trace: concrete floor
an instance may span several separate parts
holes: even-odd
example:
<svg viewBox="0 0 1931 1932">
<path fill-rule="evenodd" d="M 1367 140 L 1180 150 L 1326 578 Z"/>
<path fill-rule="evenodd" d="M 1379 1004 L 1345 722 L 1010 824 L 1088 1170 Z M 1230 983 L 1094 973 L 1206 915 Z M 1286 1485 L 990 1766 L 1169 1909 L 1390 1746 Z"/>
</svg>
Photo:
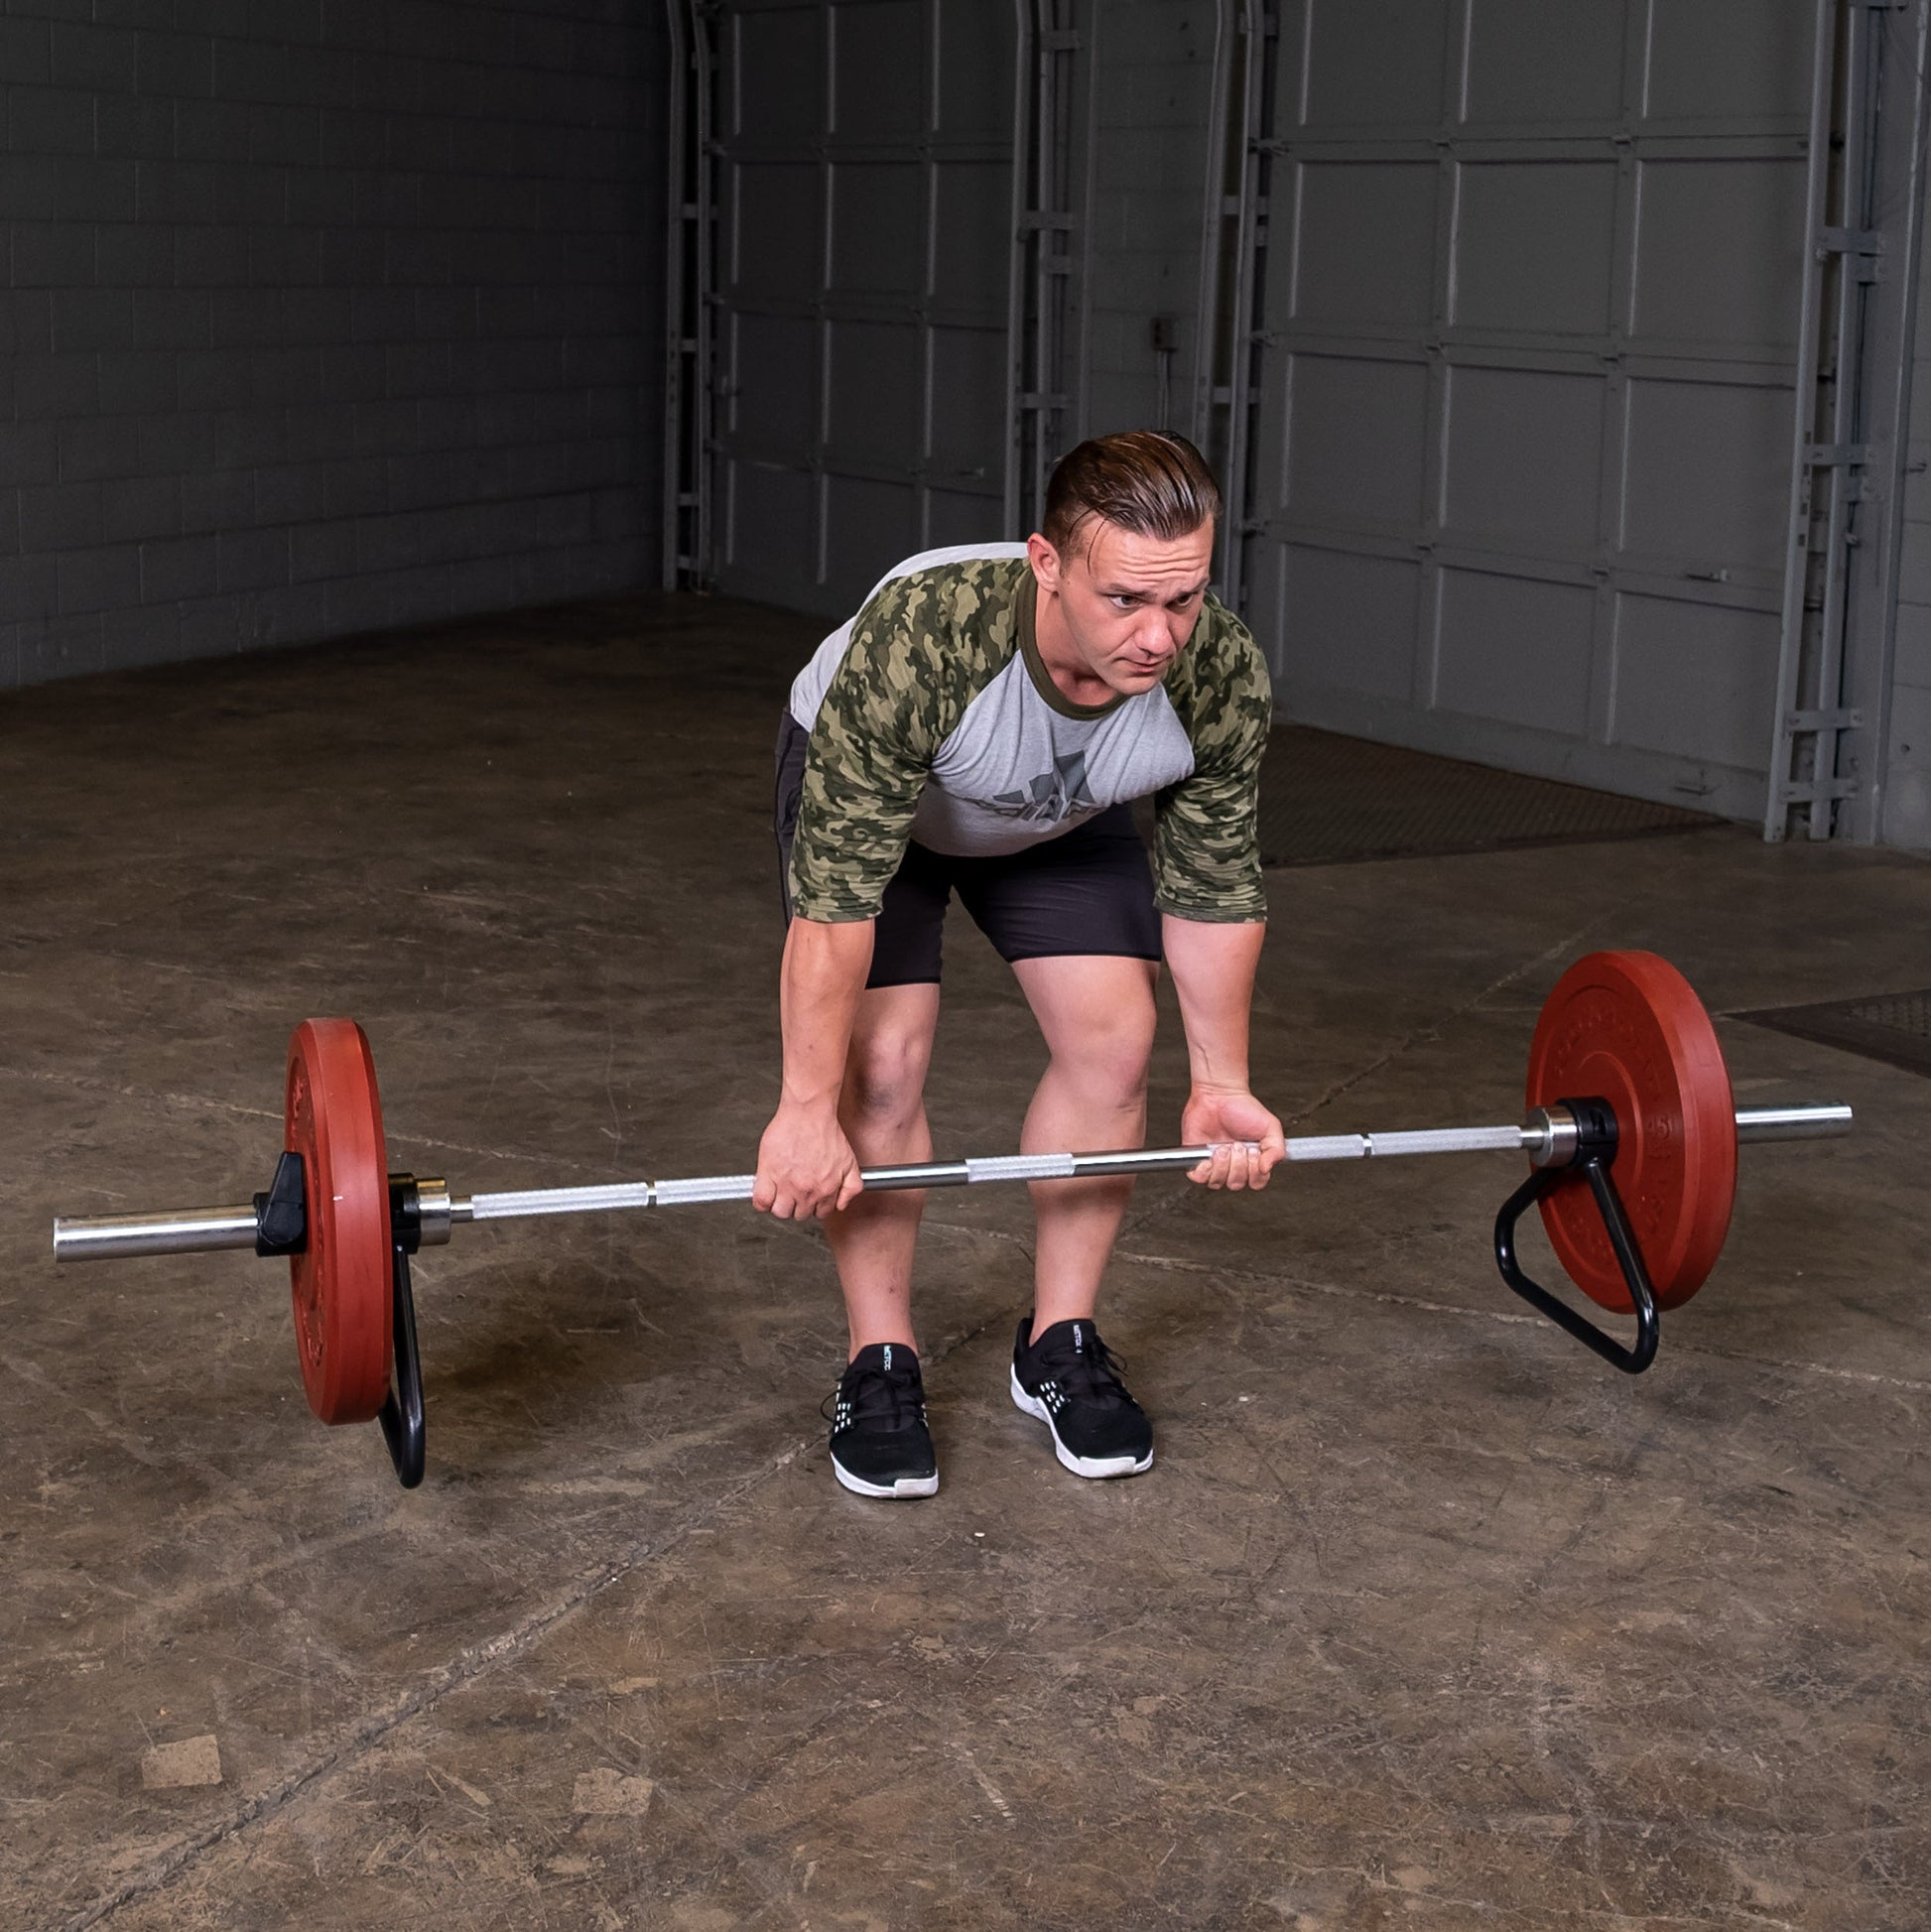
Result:
<svg viewBox="0 0 1931 1932">
<path fill-rule="evenodd" d="M 594 608 L 30 691 L 0 700 L 0 1924 L 44 1927 L 897 1927 L 1912 1928 L 1931 1924 L 1931 1660 L 1923 1452 L 1931 1083 L 1735 1021 L 1721 1026 L 1742 1095 L 1848 1097 L 1863 1110 L 1855 1140 L 1748 1151 L 1732 1245 L 1645 1378 L 1615 1376 L 1502 1291 L 1486 1249 L 1509 1161 L 1309 1169 L 1248 1200 L 1143 1182 L 1104 1322 L 1160 1431 L 1152 1475 L 1104 1486 L 1064 1476 L 1003 1392 L 1011 1324 L 1029 1300 L 1026 1203 L 1011 1189 L 933 1198 L 922 1335 L 945 1486 L 929 1504 L 869 1505 L 834 1486 L 818 1414 L 841 1347 L 832 1270 L 818 1236 L 726 1207 L 468 1230 L 419 1267 L 432 1469 L 420 1492 L 397 1489 L 373 1428 L 324 1431 L 303 1405 L 281 1265 L 235 1255 L 54 1269 L 52 1215 L 230 1199 L 265 1183 L 277 1145 L 285 1035 L 308 1012 L 353 1013 L 375 1041 L 394 1161 L 474 1189 L 742 1168 L 774 1095 L 776 915 L 766 814 L 774 708 L 814 626 L 690 598 Z M 1256 1037 L 1261 1090 L 1309 1130 L 1512 1118 L 1534 1011 L 1564 962 L 1595 945 L 1650 946 L 1676 959 L 1719 1011 L 1925 984 L 1931 866 L 1896 856 L 1717 834 L 1279 874 Z M 1007 1149 L 1041 1054 L 1003 967 L 960 927 L 931 1097 L 941 1151 Z M 1171 1025 L 1159 1061 L 1154 1135 L 1173 1137 L 1183 1063 Z"/>
</svg>

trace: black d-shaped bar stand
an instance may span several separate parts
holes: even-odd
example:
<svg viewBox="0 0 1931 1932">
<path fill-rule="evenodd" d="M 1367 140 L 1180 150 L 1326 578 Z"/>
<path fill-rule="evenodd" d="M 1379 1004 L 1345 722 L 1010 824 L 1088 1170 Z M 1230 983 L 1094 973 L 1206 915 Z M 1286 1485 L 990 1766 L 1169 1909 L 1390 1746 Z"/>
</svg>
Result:
<svg viewBox="0 0 1931 1932">
<path fill-rule="evenodd" d="M 390 1388 L 377 1418 L 399 1481 L 406 1489 L 420 1485 L 426 1470 L 426 1420 L 409 1258 L 421 1245 L 421 1206 L 416 1177 L 405 1173 L 388 1175 L 391 1215 L 393 1366 Z M 302 1156 L 291 1151 L 281 1154 L 270 1188 L 255 1195 L 256 1252 L 263 1256 L 300 1254 L 307 1246 L 305 1168 Z"/>
<path fill-rule="evenodd" d="M 392 1246 L 393 1372 L 390 1390 L 377 1418 L 398 1480 L 406 1489 L 420 1485 L 426 1470 L 426 1420 L 409 1257 L 420 1246 L 420 1213 L 417 1187 L 413 1175 L 390 1175 Z"/>
<path fill-rule="evenodd" d="M 1577 1121 L 1578 1143 L 1574 1158 L 1567 1166 L 1540 1168 L 1502 1204 L 1494 1227 L 1494 1250 L 1501 1277 L 1511 1290 L 1612 1365 L 1633 1375 L 1649 1367 L 1660 1342 L 1656 1299 L 1636 1238 L 1610 1174 L 1617 1139 L 1615 1116 L 1606 1099 L 1563 1100 Z M 1557 1188 L 1587 1179 L 1635 1310 L 1637 1331 L 1633 1347 L 1626 1347 L 1528 1276 L 1516 1258 L 1515 1225 L 1529 1207 Z"/>
</svg>

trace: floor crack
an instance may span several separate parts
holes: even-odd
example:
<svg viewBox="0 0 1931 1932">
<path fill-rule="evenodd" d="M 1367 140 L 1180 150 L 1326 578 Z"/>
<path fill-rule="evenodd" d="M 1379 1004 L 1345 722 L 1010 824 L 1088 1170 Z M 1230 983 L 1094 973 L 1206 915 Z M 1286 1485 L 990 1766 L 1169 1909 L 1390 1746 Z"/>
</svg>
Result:
<svg viewBox="0 0 1931 1932">
<path fill-rule="evenodd" d="M 124 1908 L 162 1892 L 202 1858 L 277 1816 L 314 1784 L 357 1760 L 413 1719 L 506 1663 L 522 1655 L 573 1614 L 655 1560 L 670 1554 L 739 1501 L 782 1473 L 824 1439 L 824 1431 L 813 1430 L 691 1510 L 681 1521 L 612 1561 L 602 1563 L 510 1627 L 430 1671 L 419 1683 L 337 1734 L 335 1741 L 247 1801 L 226 1819 L 185 1839 L 122 1884 L 62 1921 L 62 1932 L 85 1932 Z M 983 1321 L 932 1353 L 934 1366 L 986 1334 L 992 1325 Z"/>
</svg>

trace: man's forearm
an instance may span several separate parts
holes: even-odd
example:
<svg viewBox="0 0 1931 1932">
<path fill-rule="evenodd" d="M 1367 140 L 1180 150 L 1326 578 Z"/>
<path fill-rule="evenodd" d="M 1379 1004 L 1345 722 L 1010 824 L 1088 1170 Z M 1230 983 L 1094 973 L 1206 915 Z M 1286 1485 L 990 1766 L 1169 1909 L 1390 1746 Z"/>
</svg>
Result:
<svg viewBox="0 0 1931 1932">
<path fill-rule="evenodd" d="M 1194 921 L 1163 914 L 1163 946 L 1180 1004 L 1188 1046 L 1193 1085 L 1197 1090 L 1245 1091 L 1249 1086 L 1248 1044 L 1252 990 L 1265 928 L 1264 922 L 1224 924 Z"/>
<path fill-rule="evenodd" d="M 836 1106 L 842 1085 L 846 1056 L 872 955 L 874 921 L 823 924 L 800 917 L 790 923 L 781 974 L 781 1018 L 783 1037 L 783 1104 L 805 1106 Z"/>
</svg>

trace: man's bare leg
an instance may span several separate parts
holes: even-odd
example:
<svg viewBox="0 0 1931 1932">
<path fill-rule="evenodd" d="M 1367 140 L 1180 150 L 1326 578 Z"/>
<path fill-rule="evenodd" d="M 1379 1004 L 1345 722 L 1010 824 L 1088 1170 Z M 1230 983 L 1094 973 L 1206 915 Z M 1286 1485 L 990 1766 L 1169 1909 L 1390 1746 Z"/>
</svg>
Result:
<svg viewBox="0 0 1931 1932">
<path fill-rule="evenodd" d="M 1013 968 L 1045 1036 L 1051 1060 L 1030 1104 L 1020 1138 L 1023 1152 L 1082 1151 L 1141 1146 L 1145 1134 L 1147 1070 L 1154 1033 L 1156 966 L 1150 962 L 1104 955 L 1021 961 Z M 1132 1177 L 1115 1180 L 1034 1184 L 1032 1190 L 1038 1225 L 1033 1337 L 1062 1321 L 1092 1317 L 1101 1279 L 1132 1192 Z"/>
<path fill-rule="evenodd" d="M 839 1108 L 839 1122 L 862 1166 L 930 1160 L 933 1149 L 922 1096 L 938 1016 L 940 987 L 934 983 L 868 989 L 862 997 L 850 1045 Z M 845 1211 L 829 1216 L 825 1224 L 843 1289 L 849 1334 L 848 1360 L 867 1345 L 889 1343 L 917 1348 L 910 1310 L 912 1266 L 925 1196 L 923 1190 L 861 1195 Z"/>
</svg>

